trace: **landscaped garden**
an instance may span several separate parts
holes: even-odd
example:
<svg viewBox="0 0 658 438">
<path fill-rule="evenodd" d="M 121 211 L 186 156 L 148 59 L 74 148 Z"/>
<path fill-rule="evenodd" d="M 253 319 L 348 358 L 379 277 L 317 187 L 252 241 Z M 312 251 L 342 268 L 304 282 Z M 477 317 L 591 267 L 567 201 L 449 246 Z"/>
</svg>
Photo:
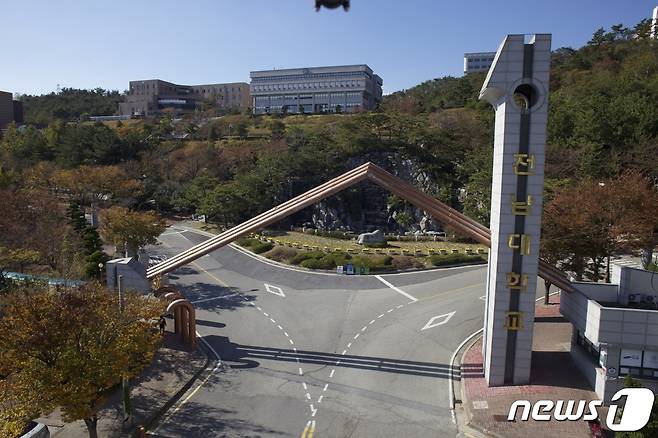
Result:
<svg viewBox="0 0 658 438">
<path fill-rule="evenodd" d="M 351 265 L 356 273 L 382 272 L 476 263 L 485 261 L 488 251 L 480 245 L 450 242 L 446 242 L 435 237 L 397 236 L 387 236 L 387 243 L 372 245 L 360 245 L 356 243 L 356 235 L 338 233 L 289 231 L 291 232 L 272 232 L 264 234 L 257 234 L 247 238 L 240 239 L 237 243 L 242 247 L 272 260 L 309 269 L 328 270 L 334 271 L 338 267 Z"/>
</svg>

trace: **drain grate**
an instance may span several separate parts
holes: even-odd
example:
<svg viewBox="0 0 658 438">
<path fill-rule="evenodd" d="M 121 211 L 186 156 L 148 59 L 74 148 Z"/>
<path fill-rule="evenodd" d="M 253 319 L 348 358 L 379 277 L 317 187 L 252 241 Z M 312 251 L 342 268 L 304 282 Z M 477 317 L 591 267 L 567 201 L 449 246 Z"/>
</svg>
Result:
<svg viewBox="0 0 658 438">
<path fill-rule="evenodd" d="M 499 422 L 508 422 L 507 416 L 506 415 L 498 414 L 494 414 L 493 417 L 494 421 Z M 509 422 L 514 422 L 517 420 L 512 420 Z"/>
</svg>

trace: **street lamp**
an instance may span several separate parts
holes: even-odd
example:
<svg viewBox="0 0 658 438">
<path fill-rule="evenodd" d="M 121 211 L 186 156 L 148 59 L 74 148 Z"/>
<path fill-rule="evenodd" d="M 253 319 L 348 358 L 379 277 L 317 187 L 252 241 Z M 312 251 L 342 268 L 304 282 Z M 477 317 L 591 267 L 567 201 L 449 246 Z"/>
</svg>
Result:
<svg viewBox="0 0 658 438">
<path fill-rule="evenodd" d="M 130 399 L 130 391 L 129 382 L 125 375 L 122 378 L 122 387 L 124 422 L 124 427 L 130 427 L 132 420 L 132 407 Z M 119 312 L 123 313 L 125 305 L 124 294 L 123 275 L 119 275 L 118 280 L 118 296 Z"/>
</svg>

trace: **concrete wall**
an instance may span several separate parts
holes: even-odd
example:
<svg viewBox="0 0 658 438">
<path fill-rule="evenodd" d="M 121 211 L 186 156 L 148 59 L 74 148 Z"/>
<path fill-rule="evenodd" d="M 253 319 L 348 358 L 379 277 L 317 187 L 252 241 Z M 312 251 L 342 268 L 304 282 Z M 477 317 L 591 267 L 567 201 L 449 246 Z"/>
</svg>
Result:
<svg viewBox="0 0 658 438">
<path fill-rule="evenodd" d="M 623 308 L 605 307 L 581 293 L 576 292 L 569 294 L 564 292 L 561 296 L 560 311 L 566 318 L 594 344 L 604 343 L 622 345 L 628 348 L 655 350 L 658 346 L 658 311 L 654 310 Z M 604 294 L 610 294 L 609 285 L 600 285 Z"/>
<path fill-rule="evenodd" d="M 108 289 L 117 289 L 119 276 L 122 276 L 122 283 L 124 290 L 128 291 L 132 290 L 146 293 L 150 291 L 151 287 L 150 283 L 146 278 L 146 266 L 135 259 L 129 257 L 111 260 L 106 263 L 106 277 Z"/>
<path fill-rule="evenodd" d="M 658 273 L 653 272 L 631 267 L 615 265 L 611 265 L 611 281 L 619 285 L 619 304 L 628 305 L 628 295 L 640 293 L 641 294 L 658 296 Z"/>
<path fill-rule="evenodd" d="M 588 298 L 601 302 L 616 302 L 618 294 L 618 284 L 599 283 L 587 282 L 572 282 L 573 285 L 583 294 Z"/>
</svg>

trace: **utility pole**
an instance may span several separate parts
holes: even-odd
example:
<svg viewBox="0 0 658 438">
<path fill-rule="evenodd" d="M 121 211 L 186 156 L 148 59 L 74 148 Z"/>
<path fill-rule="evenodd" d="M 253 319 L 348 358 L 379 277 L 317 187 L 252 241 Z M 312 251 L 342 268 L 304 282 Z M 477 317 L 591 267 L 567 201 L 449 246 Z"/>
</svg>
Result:
<svg viewBox="0 0 658 438">
<path fill-rule="evenodd" d="M 123 411 L 124 415 L 124 428 L 130 427 L 132 420 L 132 408 L 130 400 L 130 391 L 129 382 L 125 375 L 122 378 Z M 119 312 L 123 313 L 125 305 L 124 299 L 123 276 L 119 274 L 118 281 L 118 288 Z"/>
</svg>

